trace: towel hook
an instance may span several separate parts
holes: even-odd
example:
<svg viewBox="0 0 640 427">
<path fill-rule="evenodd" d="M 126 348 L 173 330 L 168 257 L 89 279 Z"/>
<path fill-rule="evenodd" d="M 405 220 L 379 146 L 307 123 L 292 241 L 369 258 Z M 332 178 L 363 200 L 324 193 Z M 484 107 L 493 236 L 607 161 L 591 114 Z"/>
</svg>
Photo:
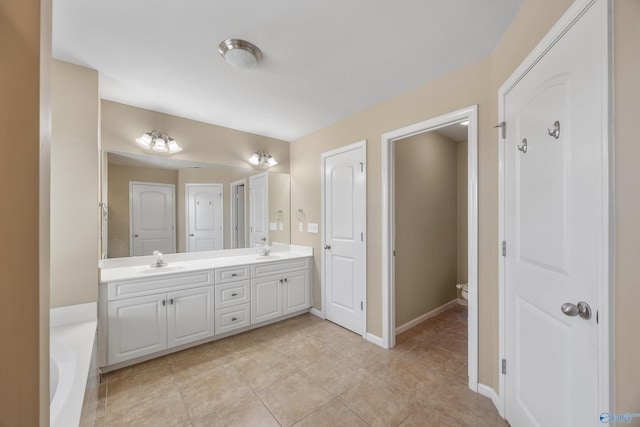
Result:
<svg viewBox="0 0 640 427">
<path fill-rule="evenodd" d="M 522 141 L 522 145 L 517 145 L 518 150 L 522 152 L 522 153 L 526 153 L 527 151 L 527 140 L 525 137 Z"/>
<path fill-rule="evenodd" d="M 547 129 L 548 135 L 551 136 L 552 136 L 556 139 L 558 139 L 560 135 L 560 123 L 559 121 L 555 121 L 553 125 L 554 125 L 554 129 L 553 130 Z"/>
</svg>

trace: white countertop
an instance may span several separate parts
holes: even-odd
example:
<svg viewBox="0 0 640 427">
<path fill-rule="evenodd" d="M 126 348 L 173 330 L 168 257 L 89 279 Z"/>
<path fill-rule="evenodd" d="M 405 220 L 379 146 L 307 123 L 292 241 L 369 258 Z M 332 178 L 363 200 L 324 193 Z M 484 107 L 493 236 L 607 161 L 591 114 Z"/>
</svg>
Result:
<svg viewBox="0 0 640 427">
<path fill-rule="evenodd" d="M 248 249 L 215 251 L 187 254 L 167 254 L 163 256 L 167 265 L 163 267 L 151 267 L 153 256 L 128 258 L 126 262 L 118 259 L 112 260 L 108 259 L 102 261 L 100 271 L 100 282 L 103 283 L 140 278 L 144 278 L 226 267 L 264 263 L 311 257 L 313 256 L 313 248 L 290 245 L 271 246 L 271 254 L 267 256 L 259 255 L 261 248 L 252 248 Z M 137 265 L 122 265 L 135 263 L 130 260 L 135 260 Z"/>
</svg>

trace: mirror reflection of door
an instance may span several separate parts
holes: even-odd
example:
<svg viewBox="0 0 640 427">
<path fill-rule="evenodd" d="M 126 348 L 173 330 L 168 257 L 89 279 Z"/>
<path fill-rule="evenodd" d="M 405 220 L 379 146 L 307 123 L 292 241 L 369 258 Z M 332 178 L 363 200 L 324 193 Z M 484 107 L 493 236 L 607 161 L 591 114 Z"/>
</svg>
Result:
<svg viewBox="0 0 640 427">
<path fill-rule="evenodd" d="M 136 256 L 151 255 L 155 249 L 164 253 L 175 253 L 175 207 L 174 203 L 175 186 L 168 184 L 142 183 L 131 181 L 130 186 L 130 256 Z"/>
<path fill-rule="evenodd" d="M 268 195 L 269 191 L 268 180 L 268 175 L 266 172 L 250 177 L 250 245 L 251 247 L 262 246 L 269 243 Z"/>
<path fill-rule="evenodd" d="M 230 195 L 231 203 L 231 209 L 230 213 L 231 223 L 231 248 L 246 248 L 245 227 L 246 216 L 245 213 L 245 180 L 241 180 L 231 183 L 231 191 Z"/>
<path fill-rule="evenodd" d="M 187 200 L 186 199 L 187 219 L 187 252 L 218 250 L 223 249 L 223 213 L 222 184 L 185 184 Z"/>
</svg>

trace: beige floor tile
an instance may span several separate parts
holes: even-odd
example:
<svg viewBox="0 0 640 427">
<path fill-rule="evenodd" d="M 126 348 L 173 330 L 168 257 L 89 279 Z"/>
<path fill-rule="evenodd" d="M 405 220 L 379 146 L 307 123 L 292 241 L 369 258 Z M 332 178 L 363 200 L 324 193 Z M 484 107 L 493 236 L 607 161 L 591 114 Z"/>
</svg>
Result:
<svg viewBox="0 0 640 427">
<path fill-rule="evenodd" d="M 357 415 L 367 423 L 372 426 L 397 426 L 408 416 L 415 410 L 415 403 L 413 398 L 375 377 L 369 377 L 344 393 L 340 396 L 340 400 Z"/>
<path fill-rule="evenodd" d="M 400 359 L 390 364 L 376 373 L 375 376 L 396 388 L 415 397 L 420 400 L 433 391 L 438 389 L 450 380 L 447 375 L 437 370 L 430 369 L 424 365 L 422 361 L 415 363 L 404 359 Z"/>
<path fill-rule="evenodd" d="M 259 397 L 282 426 L 290 426 L 299 421 L 331 400 L 331 395 L 315 382 L 299 373 L 295 373 L 290 376 L 275 383 L 261 390 L 257 393 Z"/>
<path fill-rule="evenodd" d="M 252 395 L 231 404 L 195 422 L 193 427 L 279 427 L 280 425 L 273 416 L 256 396 Z"/>
<path fill-rule="evenodd" d="M 127 378 L 121 377 L 117 380 L 108 382 L 106 405 L 106 409 L 108 412 L 117 410 L 124 407 L 129 406 L 134 403 L 149 399 L 152 396 L 160 396 L 165 395 L 171 391 L 176 389 L 177 386 L 169 368 L 169 374 L 166 371 L 158 372 L 157 376 L 145 375 L 143 376 L 133 375 Z"/>
<path fill-rule="evenodd" d="M 468 385 L 469 380 L 468 373 L 468 366 L 466 363 L 460 367 L 451 377 L 454 381 L 458 382 L 463 385 Z"/>
<path fill-rule="evenodd" d="M 106 417 L 106 426 L 114 426 L 118 427 L 125 426 L 172 426 L 186 426 L 190 424 L 190 419 L 183 401 L 182 397 L 177 388 L 162 395 L 160 400 L 152 397 L 146 399 L 129 406 L 118 409 L 113 411 L 108 409 Z"/>
<path fill-rule="evenodd" d="M 297 368 L 297 363 L 295 359 L 289 356 L 280 353 L 274 350 L 265 350 L 247 355 L 241 359 L 231 363 L 235 368 L 246 383 L 255 391 L 259 390 L 292 374 Z"/>
<path fill-rule="evenodd" d="M 135 382 L 143 381 L 147 378 L 166 374 L 171 371 L 169 364 L 169 356 L 165 356 L 143 362 L 108 373 L 104 376 L 107 382 L 110 382 L 124 379 Z"/>
<path fill-rule="evenodd" d="M 446 329 L 436 333 L 434 337 L 426 341 L 467 358 L 467 337 L 466 333 L 462 334 L 454 331 L 451 329 Z"/>
<path fill-rule="evenodd" d="M 347 350 L 342 353 L 344 355 L 357 365 L 371 372 L 376 372 L 389 364 L 393 361 L 399 359 L 404 352 L 400 351 L 388 350 L 371 343 L 363 341 L 355 345 L 350 346 Z"/>
<path fill-rule="evenodd" d="M 350 410 L 340 401 L 335 399 L 318 409 L 295 425 L 295 427 L 367 427 L 367 424 Z"/>
<path fill-rule="evenodd" d="M 400 427 L 457 427 L 460 425 L 452 419 L 420 404 L 417 409 L 408 416 L 400 425 Z"/>
<path fill-rule="evenodd" d="M 494 427 L 507 426 L 506 422 L 501 418 L 491 400 L 477 393 L 472 392 L 464 385 L 454 382 L 448 386 L 440 389 L 426 399 L 425 405 L 453 419 L 460 424 L 464 426 L 481 426 Z"/>
<path fill-rule="evenodd" d="M 277 350 L 284 355 L 288 356 L 291 360 L 295 360 L 300 369 L 330 357 L 336 357 L 337 353 L 328 348 L 322 341 L 312 336 L 304 336 L 297 340 L 289 343 L 289 344 L 280 346 Z"/>
<path fill-rule="evenodd" d="M 467 362 L 467 357 L 447 350 L 435 345 L 428 343 L 422 343 L 405 354 L 405 358 L 415 360 L 424 363 L 424 366 L 430 369 L 438 370 L 448 375 L 456 372 L 461 366 Z"/>
<path fill-rule="evenodd" d="M 326 358 L 307 367 L 301 370 L 304 374 L 312 379 L 333 395 L 336 396 L 347 390 L 365 378 L 371 375 L 370 372 L 356 365 L 344 356 L 335 353 L 335 356 Z"/>
<path fill-rule="evenodd" d="M 208 371 L 201 373 L 198 377 L 194 377 L 192 381 L 179 383 L 180 389 L 189 413 L 192 419 L 197 420 L 238 400 L 251 395 L 253 390 L 242 380 L 240 375 L 234 367 L 227 365 L 215 367 Z"/>
</svg>

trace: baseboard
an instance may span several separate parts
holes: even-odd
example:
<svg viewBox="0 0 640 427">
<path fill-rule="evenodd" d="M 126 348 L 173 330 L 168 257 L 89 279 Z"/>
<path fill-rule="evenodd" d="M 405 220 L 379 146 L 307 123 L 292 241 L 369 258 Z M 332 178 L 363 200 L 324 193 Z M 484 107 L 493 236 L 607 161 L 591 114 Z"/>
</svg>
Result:
<svg viewBox="0 0 640 427">
<path fill-rule="evenodd" d="M 490 398 L 492 402 L 498 411 L 499 413 L 500 411 L 499 398 L 497 394 L 494 389 L 486 385 L 478 383 L 478 393 L 486 397 Z"/>
<path fill-rule="evenodd" d="M 408 330 L 432 317 L 434 317 L 439 314 L 458 304 L 459 304 L 459 300 L 455 299 L 441 306 L 434 309 L 427 313 L 422 315 L 417 318 L 410 321 L 396 328 L 396 335 Z"/>
<path fill-rule="evenodd" d="M 462 298 L 459 298 L 457 301 L 458 305 L 467 306 L 468 306 L 468 301 Z"/>
<path fill-rule="evenodd" d="M 309 311 L 310 313 L 311 314 L 316 316 L 324 320 L 325 318 L 323 314 L 320 310 L 317 309 L 312 307 Z"/>
<path fill-rule="evenodd" d="M 385 348 L 384 345 L 383 339 L 370 333 L 367 333 L 366 337 L 367 341 L 368 341 L 381 347 Z"/>
</svg>

